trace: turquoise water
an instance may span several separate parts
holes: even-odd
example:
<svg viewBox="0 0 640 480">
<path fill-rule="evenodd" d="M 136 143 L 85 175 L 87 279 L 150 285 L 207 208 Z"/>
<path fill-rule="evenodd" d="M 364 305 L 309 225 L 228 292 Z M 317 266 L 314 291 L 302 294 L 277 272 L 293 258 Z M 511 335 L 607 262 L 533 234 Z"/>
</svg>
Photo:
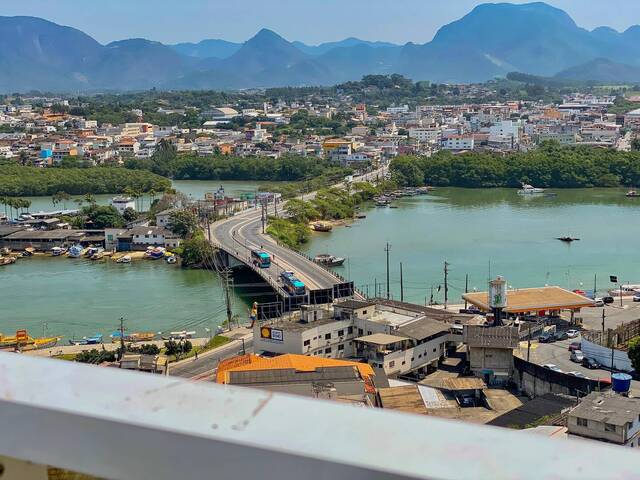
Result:
<svg viewBox="0 0 640 480">
<path fill-rule="evenodd" d="M 450 299 L 457 302 L 465 287 L 465 274 L 469 274 L 469 289 L 485 290 L 488 277 L 503 275 L 511 286 L 520 287 L 554 284 L 567 288 L 593 288 L 594 274 L 598 276 L 598 289 L 611 288 L 608 275 L 617 275 L 625 282 L 640 283 L 640 255 L 638 251 L 640 232 L 640 199 L 626 199 L 621 189 L 589 189 L 558 191 L 557 197 L 522 198 L 509 189 L 485 190 L 441 189 L 426 196 L 406 198 L 395 202 L 397 209 L 368 207 L 362 210 L 368 218 L 355 222 L 351 228 L 336 228 L 330 233 L 316 233 L 305 249 L 312 254 L 327 252 L 348 258 L 339 272 L 372 296 L 376 282 L 386 290 L 385 243 L 390 242 L 390 279 L 392 297 L 400 298 L 399 263 L 403 263 L 405 300 L 421 303 L 429 300 L 433 285 L 435 301 L 443 301 L 443 292 L 438 293 L 438 286 L 443 284 L 443 262 L 449 262 Z M 126 317 L 129 331 L 195 330 L 204 335 L 204 329 L 219 325 L 225 318 L 223 288 L 212 272 L 185 270 L 160 262 L 141 261 L 128 266 L 68 259 L 29 258 L 0 269 L 0 293 L 2 300 L 0 331 L 7 333 L 23 327 L 39 335 L 46 321 L 49 333 L 70 336 L 113 332 L 121 316 Z M 234 296 L 234 312 L 243 322 L 247 317 L 247 305 L 264 297 L 241 288 Z M 176 188 L 195 196 L 217 189 L 219 182 L 176 182 Z M 257 184 L 246 182 L 223 182 L 229 192 L 251 191 Z M 554 238 L 566 235 L 582 239 L 569 245 Z M 236 285 L 246 285 L 254 280 L 236 279 Z"/>
<path fill-rule="evenodd" d="M 368 208 L 366 219 L 357 221 L 351 228 L 336 228 L 330 233 L 316 233 L 306 249 L 310 254 L 329 253 L 348 258 L 338 272 L 354 281 L 359 288 L 373 295 L 376 283 L 383 284 L 379 291 L 386 292 L 386 241 L 390 243 L 390 270 L 391 296 L 400 298 L 400 261 L 403 265 L 405 300 L 420 303 L 430 300 L 432 285 L 434 289 L 434 300 L 443 302 L 443 290 L 438 294 L 438 286 L 444 286 L 444 261 L 449 262 L 450 299 L 458 300 L 465 287 L 465 275 L 469 274 L 469 289 L 485 290 L 488 278 L 502 274 L 513 287 L 540 286 L 550 284 L 571 288 L 592 289 L 597 274 L 598 289 L 610 289 L 609 275 L 618 275 L 622 281 L 640 283 L 640 199 L 627 199 L 621 189 L 587 189 L 558 191 L 555 198 L 540 197 L 524 198 L 511 189 L 481 190 L 441 188 L 426 196 L 405 198 L 394 202 L 398 209 L 382 208 Z M 571 244 L 565 244 L 555 238 L 568 235 L 582 239 Z"/>
</svg>

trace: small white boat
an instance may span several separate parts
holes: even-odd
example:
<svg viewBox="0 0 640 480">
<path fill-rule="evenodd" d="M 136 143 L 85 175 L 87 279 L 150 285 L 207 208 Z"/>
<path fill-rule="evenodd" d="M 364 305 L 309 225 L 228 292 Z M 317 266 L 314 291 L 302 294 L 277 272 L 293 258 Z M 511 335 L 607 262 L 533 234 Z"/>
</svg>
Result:
<svg viewBox="0 0 640 480">
<path fill-rule="evenodd" d="M 67 256 L 70 258 L 78 258 L 82 255 L 83 249 L 84 248 L 80 245 L 73 245 L 68 249 Z"/>
<path fill-rule="evenodd" d="M 66 253 L 67 251 L 67 249 L 63 247 L 53 247 L 51 250 L 52 257 L 53 256 L 60 256 Z"/>
<path fill-rule="evenodd" d="M 177 263 L 177 259 L 175 255 L 171 255 L 166 257 L 166 262 L 169 264 L 173 264 Z"/>
<path fill-rule="evenodd" d="M 542 194 L 546 191 L 545 190 L 544 188 L 538 188 L 528 184 L 522 184 L 522 189 L 518 190 L 517 194 L 523 195 L 538 194 Z"/>
<path fill-rule="evenodd" d="M 131 256 L 127 255 L 121 257 L 116 260 L 116 263 L 121 264 L 127 264 L 131 263 L 132 259 Z"/>
</svg>

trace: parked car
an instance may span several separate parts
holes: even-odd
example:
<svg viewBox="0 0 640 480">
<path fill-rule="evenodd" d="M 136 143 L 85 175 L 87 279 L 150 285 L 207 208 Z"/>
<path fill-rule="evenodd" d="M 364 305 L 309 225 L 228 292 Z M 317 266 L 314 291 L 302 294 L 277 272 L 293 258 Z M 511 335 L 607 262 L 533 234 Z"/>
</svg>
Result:
<svg viewBox="0 0 640 480">
<path fill-rule="evenodd" d="M 580 333 L 578 330 L 572 329 L 566 331 L 568 338 L 576 338 Z"/>
<path fill-rule="evenodd" d="M 543 367 L 556 372 L 561 373 L 562 373 L 562 371 L 557 365 L 553 364 L 544 364 Z"/>
<path fill-rule="evenodd" d="M 565 331 L 559 331 L 555 333 L 555 339 L 558 341 L 564 340 L 569 338 L 567 332 Z"/>
<path fill-rule="evenodd" d="M 599 369 L 601 366 L 595 359 L 584 357 L 582 363 L 583 366 L 589 369 Z"/>
<path fill-rule="evenodd" d="M 594 299 L 594 307 L 603 307 L 605 304 L 604 299 L 600 297 Z"/>
<path fill-rule="evenodd" d="M 466 407 L 475 407 L 476 405 L 476 401 L 475 397 L 471 394 L 460 394 L 456 396 L 456 399 L 460 406 L 461 407 L 465 408 Z"/>
<path fill-rule="evenodd" d="M 605 305 L 606 304 L 610 304 L 614 303 L 615 299 L 611 296 L 606 296 L 602 299 Z"/>
<path fill-rule="evenodd" d="M 573 371 L 571 372 L 567 372 L 568 375 L 571 375 L 580 378 L 587 379 L 588 377 L 582 373 L 577 371 Z"/>
<path fill-rule="evenodd" d="M 573 350 L 570 356 L 570 360 L 576 363 L 582 363 L 582 362 L 585 358 L 581 350 Z"/>
<path fill-rule="evenodd" d="M 569 345 L 568 350 L 568 351 L 572 352 L 577 350 L 581 350 L 581 342 L 573 342 Z"/>
<path fill-rule="evenodd" d="M 553 334 L 549 332 L 545 332 L 540 335 L 538 339 L 539 343 L 551 343 L 555 341 L 555 338 Z"/>
<path fill-rule="evenodd" d="M 636 293 L 633 297 L 633 302 L 640 302 L 640 293 Z"/>
</svg>

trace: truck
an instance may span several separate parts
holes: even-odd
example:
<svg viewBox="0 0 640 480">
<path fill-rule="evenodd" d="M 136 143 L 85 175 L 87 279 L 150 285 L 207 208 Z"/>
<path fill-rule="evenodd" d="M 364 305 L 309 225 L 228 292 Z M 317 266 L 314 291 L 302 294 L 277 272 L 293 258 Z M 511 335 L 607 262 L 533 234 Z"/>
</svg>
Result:
<svg viewBox="0 0 640 480">
<path fill-rule="evenodd" d="M 304 295 L 306 291 L 304 283 L 295 276 L 294 272 L 288 271 L 283 271 L 280 276 L 285 290 L 291 295 Z"/>
<path fill-rule="evenodd" d="M 252 263 L 256 266 L 260 268 L 269 268 L 271 265 L 271 256 L 266 252 L 259 250 L 252 250 L 251 255 Z"/>
</svg>

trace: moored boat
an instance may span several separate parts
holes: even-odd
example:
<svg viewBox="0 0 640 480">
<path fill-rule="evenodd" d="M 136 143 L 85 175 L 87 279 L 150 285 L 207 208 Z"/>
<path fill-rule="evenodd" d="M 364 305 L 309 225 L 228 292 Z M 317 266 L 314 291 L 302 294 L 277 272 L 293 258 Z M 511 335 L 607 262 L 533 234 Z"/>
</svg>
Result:
<svg viewBox="0 0 640 480">
<path fill-rule="evenodd" d="M 14 257 L 0 257 L 0 266 L 3 266 L 15 263 L 16 262 L 16 258 Z"/>
<path fill-rule="evenodd" d="M 67 256 L 70 258 L 78 258 L 81 256 L 84 249 L 81 245 L 74 245 L 69 248 L 67 252 Z"/>
<path fill-rule="evenodd" d="M 173 264 L 177 263 L 177 258 L 175 255 L 171 255 L 166 257 L 166 262 L 169 264 Z"/>
<path fill-rule="evenodd" d="M 329 254 L 321 254 L 314 257 L 314 262 L 322 265 L 329 266 L 340 266 L 345 262 L 345 258 L 339 257 L 334 256 Z"/>
<path fill-rule="evenodd" d="M 116 260 L 116 263 L 121 264 L 127 264 L 131 263 L 132 259 L 130 255 L 124 255 Z"/>
<path fill-rule="evenodd" d="M 162 247 L 148 247 L 147 251 L 145 253 L 145 258 L 153 260 L 157 260 L 163 258 L 165 255 L 166 249 Z"/>
<path fill-rule="evenodd" d="M 627 192 L 625 196 L 628 198 L 636 198 L 640 197 L 640 193 L 636 190 L 631 190 Z"/>
<path fill-rule="evenodd" d="M 333 227 L 332 226 L 329 222 L 325 222 L 319 221 L 318 222 L 314 222 L 312 225 L 312 229 L 315 231 L 320 232 L 329 232 L 331 231 Z"/>
<path fill-rule="evenodd" d="M 570 243 L 574 241 L 579 241 L 580 239 L 578 238 L 567 236 L 563 237 L 557 237 L 557 240 L 564 241 L 562 242 Z"/>
<path fill-rule="evenodd" d="M 543 188 L 538 188 L 528 184 L 524 183 L 523 183 L 521 188 L 517 193 L 521 195 L 539 194 L 543 194 L 546 190 Z"/>
<path fill-rule="evenodd" d="M 70 345 L 92 345 L 101 344 L 103 339 L 103 338 L 102 334 L 96 334 L 96 335 L 88 337 L 83 337 L 83 338 L 79 340 L 71 339 L 69 341 Z"/>
<path fill-rule="evenodd" d="M 54 256 L 60 256 L 66 253 L 67 251 L 67 249 L 63 247 L 56 247 L 58 246 L 51 248 L 51 255 Z"/>
</svg>

